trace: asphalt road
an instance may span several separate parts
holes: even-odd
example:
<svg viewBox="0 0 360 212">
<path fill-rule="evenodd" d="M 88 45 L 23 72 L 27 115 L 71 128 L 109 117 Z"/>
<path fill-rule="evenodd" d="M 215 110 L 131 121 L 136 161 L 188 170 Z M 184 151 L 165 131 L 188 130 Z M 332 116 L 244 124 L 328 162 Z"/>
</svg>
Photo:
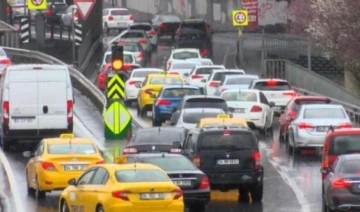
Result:
<svg viewBox="0 0 360 212">
<path fill-rule="evenodd" d="M 265 171 L 264 184 L 264 197 L 262 203 L 258 204 L 251 203 L 247 204 L 237 202 L 237 191 L 224 192 L 212 191 L 212 200 L 207 209 L 208 212 L 229 212 L 233 211 L 256 212 L 316 212 L 321 211 L 321 194 L 320 163 L 319 156 L 313 155 L 290 156 L 287 151 L 286 145 L 279 142 L 277 120 L 275 120 L 273 136 L 264 137 L 259 136 L 262 159 Z M 27 159 L 22 156 L 21 152 L 35 147 L 32 145 L 23 144 L 16 146 L 17 150 L 6 154 L 14 174 L 17 185 L 16 189 L 20 197 L 15 200 L 15 204 L 22 204 L 26 210 L 30 212 L 34 211 L 47 212 L 56 211 L 58 206 L 58 199 L 61 192 L 56 192 L 48 193 L 45 199 L 38 200 L 26 194 L 25 171 L 25 167 Z M 100 113 L 96 111 L 95 107 L 89 102 L 87 98 L 76 92 L 75 115 L 76 115 L 74 131 L 77 136 L 81 136 L 92 137 L 100 146 L 108 149 L 121 148 L 122 145 L 116 142 L 105 141 L 103 134 L 103 126 Z M 221 35 L 214 35 L 214 62 L 218 64 L 224 63 L 229 68 L 235 68 L 234 64 L 235 38 L 222 33 Z M 164 40 L 159 47 L 157 52 L 152 55 L 151 66 L 156 67 L 163 65 L 169 54 L 171 41 Z M 150 113 L 145 120 L 138 120 L 136 115 L 132 117 L 144 127 L 150 126 Z M 88 74 L 93 80 L 96 75 L 96 69 Z M 247 72 L 255 74 L 258 70 L 253 69 Z M 131 114 L 135 113 L 135 109 L 130 109 Z"/>
</svg>

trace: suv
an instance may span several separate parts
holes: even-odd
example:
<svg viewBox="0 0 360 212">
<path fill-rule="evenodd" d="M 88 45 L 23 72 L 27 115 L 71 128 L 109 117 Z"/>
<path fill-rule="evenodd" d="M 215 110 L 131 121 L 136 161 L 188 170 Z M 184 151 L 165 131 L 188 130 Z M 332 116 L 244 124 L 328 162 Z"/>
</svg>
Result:
<svg viewBox="0 0 360 212">
<path fill-rule="evenodd" d="M 234 189 L 238 189 L 240 195 L 241 201 L 249 201 L 249 191 L 252 201 L 258 202 L 262 200 L 263 194 L 263 179 L 264 171 L 261 162 L 261 156 L 259 151 L 257 138 L 252 130 L 246 127 L 239 125 L 237 126 L 223 124 L 200 128 L 190 129 L 183 145 L 183 154 L 187 157 L 208 176 L 211 188 L 226 191 Z"/>
</svg>

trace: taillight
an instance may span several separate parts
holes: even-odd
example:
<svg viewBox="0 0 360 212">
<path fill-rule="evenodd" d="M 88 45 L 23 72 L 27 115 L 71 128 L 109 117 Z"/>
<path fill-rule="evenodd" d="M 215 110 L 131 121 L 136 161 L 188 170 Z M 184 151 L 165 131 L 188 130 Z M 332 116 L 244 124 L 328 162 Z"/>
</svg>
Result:
<svg viewBox="0 0 360 212">
<path fill-rule="evenodd" d="M 101 161 L 97 161 L 96 164 L 105 164 L 105 161 L 103 160 L 99 160 Z"/>
<path fill-rule="evenodd" d="M 73 102 L 72 100 L 68 100 L 67 103 L 67 119 L 68 123 L 72 123 L 73 121 Z"/>
<path fill-rule="evenodd" d="M 299 123 L 298 126 L 299 129 L 313 129 L 314 127 L 312 124 L 308 123 Z"/>
<path fill-rule="evenodd" d="M 129 18 L 129 20 L 134 20 L 134 19 L 133 15 L 130 15 Z"/>
<path fill-rule="evenodd" d="M 165 24 L 163 23 L 162 22 L 159 26 L 160 29 L 164 29 L 165 28 Z"/>
<path fill-rule="evenodd" d="M 272 86 L 276 86 L 277 85 L 277 81 L 271 80 L 270 80 L 266 82 L 267 86 L 272 87 Z"/>
<path fill-rule="evenodd" d="M 8 101 L 4 101 L 3 104 L 3 122 L 7 124 L 9 123 L 9 103 Z"/>
<path fill-rule="evenodd" d="M 151 36 L 155 36 L 156 34 L 157 33 L 153 30 L 152 30 L 148 32 L 148 35 Z"/>
<path fill-rule="evenodd" d="M 194 155 L 192 160 L 193 164 L 197 167 L 200 167 L 200 156 L 198 155 Z"/>
<path fill-rule="evenodd" d="M 178 148 L 172 148 L 168 151 L 171 153 L 181 153 L 182 150 Z"/>
<path fill-rule="evenodd" d="M 49 162 L 46 162 L 45 161 L 41 162 L 41 164 L 42 168 L 48 171 L 56 171 L 56 169 L 53 163 Z"/>
<path fill-rule="evenodd" d="M 171 104 L 171 101 L 170 100 L 162 99 L 158 99 L 156 102 L 157 107 L 158 106 L 169 105 Z"/>
<path fill-rule="evenodd" d="M 332 183 L 332 187 L 335 188 L 339 188 L 337 189 L 351 187 L 352 185 L 352 183 L 344 180 L 343 178 L 337 178 L 333 180 Z"/>
<path fill-rule="evenodd" d="M 141 52 L 138 53 L 137 58 L 144 58 L 145 54 L 142 50 Z"/>
<path fill-rule="evenodd" d="M 292 91 L 287 91 L 289 92 L 284 92 L 283 95 L 285 96 L 296 97 L 297 96 L 296 92 Z"/>
<path fill-rule="evenodd" d="M 182 197 L 183 195 L 183 191 L 180 189 L 178 189 L 172 192 L 176 193 L 175 194 L 174 199 L 178 199 Z"/>
<path fill-rule="evenodd" d="M 124 63 L 126 64 L 124 64 L 122 69 L 126 71 L 128 71 L 132 69 L 134 67 L 132 65 L 128 64 Z"/>
<path fill-rule="evenodd" d="M 130 192 L 122 190 L 117 190 L 119 191 L 114 191 L 113 190 L 112 195 L 114 198 L 118 198 L 121 199 L 125 201 L 129 201 L 129 197 L 126 195 Z"/>
<path fill-rule="evenodd" d="M 137 153 L 137 149 L 135 148 L 125 148 L 123 151 L 123 155 L 132 154 L 133 154 Z"/>
<path fill-rule="evenodd" d="M 211 81 L 209 84 L 210 87 L 218 87 L 220 84 L 220 82 L 216 81 Z"/>
<path fill-rule="evenodd" d="M 140 39 L 138 42 L 141 44 L 147 44 L 148 40 L 147 42 L 147 39 Z"/>
<path fill-rule="evenodd" d="M 113 16 L 108 16 L 108 21 L 110 21 L 114 20 Z"/>
<path fill-rule="evenodd" d="M 342 123 L 338 124 L 338 128 L 352 128 L 352 123 L 348 122 L 344 122 L 346 123 Z"/>
<path fill-rule="evenodd" d="M 324 152 L 323 154 L 322 165 L 323 168 L 328 168 L 329 166 L 329 159 L 328 152 Z"/>
<path fill-rule="evenodd" d="M 191 78 L 194 79 L 200 79 L 204 77 L 201 75 L 191 75 Z"/>
<path fill-rule="evenodd" d="M 45 13 L 46 13 L 47 16 L 49 16 L 53 15 L 53 13 L 52 9 L 48 8 Z"/>
<path fill-rule="evenodd" d="M 206 57 L 208 55 L 208 51 L 206 49 L 202 49 L 200 52 L 200 54 L 202 57 Z"/>
<path fill-rule="evenodd" d="M 257 105 L 256 105 L 252 106 L 252 107 L 250 111 L 251 112 L 261 112 L 262 110 L 263 109 L 259 106 Z"/>
<path fill-rule="evenodd" d="M 297 115 L 297 112 L 292 110 L 289 112 L 289 115 L 291 119 L 295 119 Z"/>
<path fill-rule="evenodd" d="M 130 85 L 134 85 L 139 82 L 137 81 L 131 80 L 127 83 Z"/>
<path fill-rule="evenodd" d="M 11 60 L 7 58 L 3 58 L 5 59 L 1 59 L 0 62 L 1 65 L 11 65 Z"/>
<path fill-rule="evenodd" d="M 199 189 L 206 189 L 210 187 L 209 181 L 208 177 L 202 177 L 201 182 L 199 186 Z"/>
<path fill-rule="evenodd" d="M 255 164 L 256 169 L 260 169 L 261 167 L 261 155 L 259 151 L 257 151 L 253 153 L 253 157 Z"/>
</svg>

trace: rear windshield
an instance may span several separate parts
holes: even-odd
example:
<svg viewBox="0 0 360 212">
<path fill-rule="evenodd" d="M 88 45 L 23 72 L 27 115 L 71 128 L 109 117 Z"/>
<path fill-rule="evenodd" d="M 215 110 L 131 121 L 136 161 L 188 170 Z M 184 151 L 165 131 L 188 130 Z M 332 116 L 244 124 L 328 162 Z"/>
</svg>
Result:
<svg viewBox="0 0 360 212">
<path fill-rule="evenodd" d="M 306 109 L 305 109 L 303 117 L 305 119 L 342 119 L 346 118 L 346 117 L 343 110 L 340 108 L 308 108 Z"/>
<path fill-rule="evenodd" d="M 121 182 L 166 182 L 170 181 L 167 175 L 162 172 L 159 170 L 149 170 L 138 169 L 134 170 L 119 170 L 115 172 L 116 181 Z"/>
<path fill-rule="evenodd" d="M 194 30 L 206 32 L 206 24 L 203 22 L 190 22 L 186 23 L 186 22 L 182 24 L 182 26 L 184 30 L 188 29 L 192 29 Z"/>
<path fill-rule="evenodd" d="M 2 51 L 4 50 L 0 48 L 0 56 L 6 56 L 5 51 Z"/>
<path fill-rule="evenodd" d="M 125 63 L 133 63 L 133 59 L 132 55 L 128 54 L 124 54 L 123 57 Z M 105 62 L 108 63 L 112 62 L 111 61 L 112 56 L 111 54 L 107 54 L 105 58 Z"/>
<path fill-rule="evenodd" d="M 330 143 L 329 152 L 330 155 L 338 155 L 351 153 L 358 152 L 360 153 L 360 135 L 340 135 L 332 138 Z"/>
<path fill-rule="evenodd" d="M 140 78 L 144 78 L 149 74 L 155 74 L 160 72 L 158 71 L 137 71 L 133 73 L 132 77 Z"/>
<path fill-rule="evenodd" d="M 180 141 L 182 142 L 185 138 L 185 133 L 184 131 L 168 130 L 162 130 L 161 127 L 159 131 L 155 130 L 145 131 L 143 131 L 136 133 L 132 141 L 134 143 L 141 143 L 145 144 L 152 143 L 156 143 L 171 144 L 176 141 Z"/>
<path fill-rule="evenodd" d="M 202 41 L 198 40 L 192 40 L 194 41 L 184 42 L 178 42 L 176 45 L 177 48 L 193 48 L 200 49 L 204 48 L 205 44 Z M 192 37 L 191 37 L 193 39 L 197 39 Z"/>
<path fill-rule="evenodd" d="M 218 114 L 220 114 L 224 113 L 223 110 L 207 111 L 206 110 L 202 111 L 196 111 L 186 112 L 186 109 L 183 115 L 183 122 L 192 124 L 196 124 L 201 120 L 199 119 L 206 118 L 216 118 Z"/>
<path fill-rule="evenodd" d="M 227 101 L 242 101 L 257 102 L 258 98 L 257 94 L 254 92 L 240 91 L 242 92 L 239 91 L 235 92 L 224 92 L 221 97 Z"/>
<path fill-rule="evenodd" d="M 218 72 L 220 73 L 215 73 L 213 79 L 211 80 L 218 81 L 222 81 L 220 82 L 224 81 L 225 77 L 225 76 L 232 75 L 243 75 L 243 73 L 239 72 Z"/>
<path fill-rule="evenodd" d="M 124 15 L 129 15 L 130 14 L 129 11 L 125 10 L 112 10 L 111 13 L 111 15 L 117 16 Z"/>
<path fill-rule="evenodd" d="M 230 78 L 232 79 L 228 79 L 222 84 L 230 85 L 245 84 L 249 85 L 254 79 L 255 78 Z"/>
<path fill-rule="evenodd" d="M 176 16 L 160 16 L 159 19 L 160 21 L 165 22 L 179 22 L 181 21 L 180 18 L 179 18 Z"/>
<path fill-rule="evenodd" d="M 141 51 L 139 48 L 139 46 L 135 44 L 136 45 L 123 45 L 124 49 L 123 48 L 124 51 L 137 52 Z"/>
<path fill-rule="evenodd" d="M 200 89 L 192 88 L 167 88 L 164 90 L 163 91 L 161 96 L 165 98 L 173 98 L 171 97 L 181 98 L 186 95 L 201 95 Z"/>
<path fill-rule="evenodd" d="M 195 99 L 190 99 L 185 103 L 184 108 L 220 108 L 224 110 L 226 112 L 228 107 L 224 99 L 203 98 L 193 98 Z"/>
<path fill-rule="evenodd" d="M 348 160 L 344 161 L 341 165 L 341 168 L 340 173 L 349 174 L 359 174 L 360 172 L 360 161 L 358 160 Z"/>
<path fill-rule="evenodd" d="M 222 69 L 220 68 L 216 68 L 208 67 L 206 68 L 200 68 L 196 70 L 196 74 L 204 74 L 208 75 L 212 74 L 213 70 Z"/>
<path fill-rule="evenodd" d="M 173 59 L 177 59 L 182 60 L 192 58 L 199 58 L 199 54 L 197 52 L 181 51 L 183 52 L 174 53 L 173 55 Z"/>
<path fill-rule="evenodd" d="M 95 147 L 91 144 L 77 144 L 71 143 L 73 144 L 67 143 L 63 144 L 49 144 L 47 148 L 48 153 L 51 154 L 75 154 L 95 154 L 96 152 L 96 151 Z"/>
<path fill-rule="evenodd" d="M 286 82 L 270 81 L 272 82 L 257 82 L 254 88 L 259 90 L 268 91 L 276 91 L 287 90 L 291 90 L 291 89 L 290 85 Z"/>
<path fill-rule="evenodd" d="M 192 69 L 196 64 L 197 66 L 197 63 L 193 64 L 195 63 L 174 63 L 176 64 L 172 64 L 171 69 Z"/>
<path fill-rule="evenodd" d="M 199 148 L 202 150 L 235 150 L 248 149 L 252 149 L 256 148 L 256 141 L 255 137 L 252 133 L 246 132 L 238 132 L 226 130 L 222 131 L 212 132 L 202 134 L 199 139 Z"/>
<path fill-rule="evenodd" d="M 134 25 L 129 27 L 131 28 L 129 29 L 139 30 L 150 31 L 152 29 L 150 25 Z"/>
<path fill-rule="evenodd" d="M 161 77 L 155 77 L 151 78 L 149 83 L 152 84 L 164 84 L 181 85 L 182 83 L 182 81 L 178 78 Z"/>
<path fill-rule="evenodd" d="M 146 37 L 145 33 L 139 32 L 128 32 L 121 37 L 122 38 L 146 38 Z"/>
<path fill-rule="evenodd" d="M 159 167 L 165 171 L 175 171 L 179 170 L 183 171 L 188 170 L 197 170 L 197 168 L 193 165 L 194 164 L 187 159 L 188 158 L 182 157 L 146 157 L 141 160 L 145 163 L 149 163 L 155 165 Z M 173 165 L 176 164 L 176 166 Z"/>
</svg>

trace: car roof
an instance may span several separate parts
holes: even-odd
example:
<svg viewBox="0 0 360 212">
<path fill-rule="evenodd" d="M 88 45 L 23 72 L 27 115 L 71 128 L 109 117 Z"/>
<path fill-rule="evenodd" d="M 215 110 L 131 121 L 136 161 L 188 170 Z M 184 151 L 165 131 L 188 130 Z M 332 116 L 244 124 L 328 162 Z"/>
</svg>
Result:
<svg viewBox="0 0 360 212">
<path fill-rule="evenodd" d="M 198 52 L 199 52 L 199 49 L 193 48 L 175 48 L 177 49 L 172 49 L 172 53 L 177 53 L 185 51 Z"/>
<path fill-rule="evenodd" d="M 123 31 L 126 32 L 124 31 L 128 32 L 140 32 L 145 34 L 145 31 L 144 30 L 136 29 L 128 29 L 126 30 Z"/>
<path fill-rule="evenodd" d="M 160 133 L 164 131 L 177 132 L 185 132 L 186 130 L 186 129 L 178 127 L 149 127 L 147 128 L 141 128 L 137 129 L 136 133 L 145 132 L 160 132 Z"/>
<path fill-rule="evenodd" d="M 78 138 L 47 138 L 42 140 L 47 144 L 65 144 L 69 143 L 78 144 L 94 144 L 94 143 L 91 139 L 87 138 L 82 138 L 76 137 Z"/>
<path fill-rule="evenodd" d="M 204 22 L 208 22 L 206 20 L 202 19 L 195 18 L 193 19 L 184 19 L 183 22 L 188 23 Z"/>
<path fill-rule="evenodd" d="M 225 69 L 225 66 L 223 65 L 217 65 L 213 64 L 215 65 L 196 65 L 195 69 L 196 67 L 196 69 L 203 68 L 216 68 Z"/>
<path fill-rule="evenodd" d="M 164 153 L 147 153 L 131 154 L 130 156 L 138 157 L 142 158 L 147 157 L 186 157 L 181 154 L 175 154 L 163 152 Z"/>
<path fill-rule="evenodd" d="M 128 11 L 128 9 L 126 8 L 122 8 L 119 7 L 115 8 L 104 8 L 104 10 L 117 10 Z"/>
<path fill-rule="evenodd" d="M 331 101 L 329 97 L 323 96 L 297 96 L 293 98 L 293 101 L 298 102 L 296 101 L 301 101 L 316 100 L 326 100 Z"/>
<path fill-rule="evenodd" d="M 313 108 L 343 108 L 343 106 L 338 104 L 304 104 L 306 105 L 302 105 L 301 109 L 302 107 L 302 109 Z"/>
<path fill-rule="evenodd" d="M 256 82 L 265 82 L 270 81 L 285 82 L 289 82 L 287 80 L 276 78 L 265 78 L 261 79 L 257 79 L 253 81 Z"/>
<path fill-rule="evenodd" d="M 241 69 L 217 69 L 213 71 L 213 73 L 226 72 L 240 72 L 245 73 L 245 71 Z"/>
<path fill-rule="evenodd" d="M 177 88 L 186 88 L 197 89 L 201 89 L 197 86 L 191 85 L 165 85 L 162 87 L 164 91 L 166 89 Z"/>
<path fill-rule="evenodd" d="M 200 128 L 194 128 L 189 131 L 198 131 L 202 132 L 215 131 L 232 130 L 233 131 L 250 132 L 254 133 L 253 132 L 250 128 L 240 125 L 226 124 L 221 124 L 217 125 L 213 125 L 207 126 Z"/>
<path fill-rule="evenodd" d="M 114 170 L 150 170 L 163 170 L 157 166 L 151 164 L 145 163 L 136 163 L 136 167 L 134 164 L 134 163 L 125 164 L 121 164 L 107 163 L 109 164 L 106 164 L 96 165 L 100 167 L 105 167 Z"/>
<path fill-rule="evenodd" d="M 248 78 L 259 79 L 259 76 L 257 75 L 253 75 L 245 74 L 243 75 L 226 75 L 225 77 L 225 81 L 226 79 L 235 78 Z"/>
<path fill-rule="evenodd" d="M 183 60 L 176 60 L 175 58 L 174 62 L 173 60 L 171 65 L 176 64 L 190 64 L 188 63 L 193 64 L 197 65 L 195 64 L 201 64 L 201 63 L 200 61 L 187 59 Z M 194 59 L 193 57 L 192 59 Z"/>
<path fill-rule="evenodd" d="M 182 77 L 178 74 L 166 74 L 166 72 L 162 72 L 164 73 L 160 73 L 148 74 L 148 77 L 166 77 L 177 78 L 181 78 L 182 80 Z"/>
<path fill-rule="evenodd" d="M 134 22 L 130 24 L 130 26 L 134 26 L 141 25 L 151 26 L 151 23 L 147 22 Z"/>
<path fill-rule="evenodd" d="M 253 92 L 257 94 L 261 92 L 260 90 L 256 89 L 234 89 L 230 88 L 232 89 L 227 89 L 222 92 L 222 93 L 233 92 Z"/>
<path fill-rule="evenodd" d="M 223 109 L 219 108 L 209 108 L 205 106 L 206 107 L 198 108 L 184 108 L 182 109 L 183 113 L 190 113 L 194 112 L 195 113 L 203 111 L 210 112 L 217 112 L 217 111 L 222 114 L 224 113 Z"/>
<path fill-rule="evenodd" d="M 183 97 L 185 101 L 186 100 L 199 98 L 214 99 L 220 99 L 224 100 L 222 98 L 217 96 L 201 95 L 187 95 Z"/>
</svg>

